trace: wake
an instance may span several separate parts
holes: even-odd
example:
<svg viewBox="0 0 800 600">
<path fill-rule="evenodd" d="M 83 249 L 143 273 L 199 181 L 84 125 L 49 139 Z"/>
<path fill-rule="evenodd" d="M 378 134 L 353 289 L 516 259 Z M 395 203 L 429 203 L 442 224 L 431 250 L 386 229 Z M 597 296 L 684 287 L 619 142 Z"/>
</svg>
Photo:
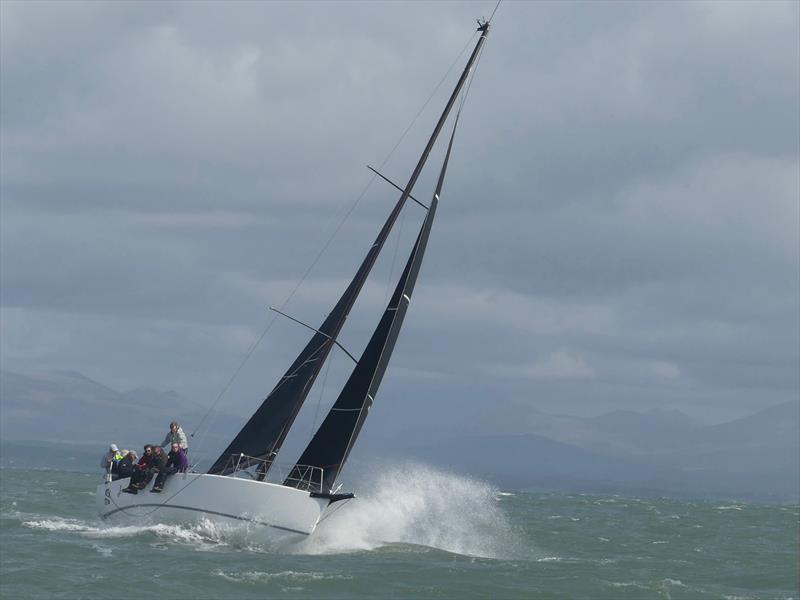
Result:
<svg viewBox="0 0 800 600">
<path fill-rule="evenodd" d="M 152 537 L 165 541 L 191 547 L 198 550 L 207 550 L 213 548 L 228 546 L 256 551 L 264 551 L 264 547 L 252 544 L 248 527 L 225 526 L 207 520 L 191 525 L 154 524 L 113 526 L 109 525 L 93 525 L 81 520 L 56 517 L 30 519 L 22 522 L 23 527 L 54 532 L 73 533 L 85 538 L 100 539 L 117 539 L 141 537 Z"/>
</svg>

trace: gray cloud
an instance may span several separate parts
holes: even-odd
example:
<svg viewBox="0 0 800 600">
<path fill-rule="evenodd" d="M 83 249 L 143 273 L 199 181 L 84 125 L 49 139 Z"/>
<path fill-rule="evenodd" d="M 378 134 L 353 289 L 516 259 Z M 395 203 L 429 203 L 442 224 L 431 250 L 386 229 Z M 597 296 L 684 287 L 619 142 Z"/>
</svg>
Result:
<svg viewBox="0 0 800 600">
<path fill-rule="evenodd" d="M 676 407 L 713 421 L 798 397 L 799 198 L 798 11 L 797 3 L 508 3 L 501 6 L 462 120 L 445 196 L 413 307 L 384 390 L 388 402 L 441 402 L 442 411 L 505 399 L 578 414 L 594 414 L 612 408 Z M 150 384 L 179 390 L 209 405 L 268 320 L 267 304 L 280 304 L 370 177 L 363 165 L 379 164 L 471 35 L 472 19 L 492 7 L 471 3 L 232 3 L 23 3 L 1 3 L 0 165 L 3 369 L 70 368 L 120 387 Z M 288 307 L 312 323 L 323 316 L 366 249 L 395 195 L 377 181 Z M 232 391 L 228 406 L 245 411 L 269 388 L 304 338 L 294 325 L 278 322 Z M 393 261 L 393 240 L 343 340 L 357 351 L 384 299 Z M 453 74 L 384 169 L 399 181 L 409 172 Z M 410 206 L 402 233 L 406 244 L 421 214 Z M 416 192 L 428 195 L 430 174 Z"/>
</svg>

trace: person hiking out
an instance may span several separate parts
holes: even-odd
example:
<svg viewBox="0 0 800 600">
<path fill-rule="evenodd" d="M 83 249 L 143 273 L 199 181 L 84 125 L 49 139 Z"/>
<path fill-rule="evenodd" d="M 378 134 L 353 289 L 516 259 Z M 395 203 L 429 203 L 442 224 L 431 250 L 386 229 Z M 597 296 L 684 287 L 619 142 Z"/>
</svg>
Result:
<svg viewBox="0 0 800 600">
<path fill-rule="evenodd" d="M 100 462 L 100 466 L 106 471 L 107 480 L 110 480 L 113 473 L 116 473 L 117 464 L 123 459 L 123 455 L 120 453 L 116 444 L 112 443 L 109 447 L 108 451 L 104 454 Z"/>
<path fill-rule="evenodd" d="M 141 485 L 140 489 L 144 488 L 151 479 L 166 468 L 167 459 L 167 455 L 165 454 L 160 446 L 153 446 L 153 457 L 148 473 L 147 479 L 143 485 Z"/>
<path fill-rule="evenodd" d="M 174 442 L 168 455 L 165 467 L 161 469 L 157 476 L 153 486 L 150 491 L 152 492 L 159 493 L 162 491 L 167 478 L 172 475 L 179 472 L 184 473 L 188 468 L 188 461 L 185 453 L 178 443 Z"/>
<path fill-rule="evenodd" d="M 139 489 L 143 488 L 149 480 L 149 470 L 153 460 L 153 454 L 152 445 L 146 444 L 144 447 L 143 454 L 137 464 L 134 472 L 131 477 L 128 487 L 121 491 L 133 494 L 137 494 Z"/>
<path fill-rule="evenodd" d="M 135 451 L 128 451 L 123 451 L 124 458 L 117 464 L 116 473 L 118 479 L 130 478 L 136 471 L 138 457 Z"/>
</svg>

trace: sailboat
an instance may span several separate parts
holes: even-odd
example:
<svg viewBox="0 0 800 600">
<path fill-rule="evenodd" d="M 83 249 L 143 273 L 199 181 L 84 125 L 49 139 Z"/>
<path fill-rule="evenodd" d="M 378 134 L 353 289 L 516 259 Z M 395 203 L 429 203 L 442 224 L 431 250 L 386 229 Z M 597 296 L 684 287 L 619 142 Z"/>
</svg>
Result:
<svg viewBox="0 0 800 600">
<path fill-rule="evenodd" d="M 338 478 L 357 439 L 380 386 L 409 306 L 425 252 L 443 186 L 459 116 L 455 115 L 452 129 L 431 200 L 426 206 L 412 195 L 416 183 L 474 67 L 489 33 L 489 21 L 479 21 L 478 39 L 418 161 L 405 186 L 395 186 L 401 194 L 347 288 L 318 328 L 308 327 L 314 331 L 310 340 L 251 417 L 205 473 L 190 472 L 169 477 L 161 494 L 148 494 L 151 484 L 137 495 L 122 493 L 130 480 L 107 481 L 97 487 L 96 502 L 102 519 L 132 519 L 136 521 L 179 522 L 206 520 L 227 524 L 245 523 L 253 527 L 266 529 L 279 537 L 302 538 L 312 534 L 329 507 L 355 497 L 351 492 L 339 492 Z M 386 308 L 360 357 L 355 364 L 342 390 L 296 463 L 282 472 L 276 458 L 310 390 L 334 346 L 341 346 L 337 338 L 401 211 L 410 199 L 422 205 L 426 213 L 404 268 Z"/>
</svg>

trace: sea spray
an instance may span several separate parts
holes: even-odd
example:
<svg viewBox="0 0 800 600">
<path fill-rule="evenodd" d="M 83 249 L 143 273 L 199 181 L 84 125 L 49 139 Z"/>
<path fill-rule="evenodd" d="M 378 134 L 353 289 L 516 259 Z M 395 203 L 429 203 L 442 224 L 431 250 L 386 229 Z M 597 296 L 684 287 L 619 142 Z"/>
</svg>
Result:
<svg viewBox="0 0 800 600">
<path fill-rule="evenodd" d="M 425 546 L 459 554 L 491 558 L 505 558 L 518 554 L 519 545 L 507 518 L 497 500 L 498 491 L 486 483 L 434 469 L 420 464 L 407 463 L 385 469 L 360 483 L 357 498 L 339 507 L 333 505 L 328 516 L 324 517 L 313 536 L 295 547 L 297 553 L 322 554 L 367 550 L 393 543 L 404 543 Z"/>
</svg>

